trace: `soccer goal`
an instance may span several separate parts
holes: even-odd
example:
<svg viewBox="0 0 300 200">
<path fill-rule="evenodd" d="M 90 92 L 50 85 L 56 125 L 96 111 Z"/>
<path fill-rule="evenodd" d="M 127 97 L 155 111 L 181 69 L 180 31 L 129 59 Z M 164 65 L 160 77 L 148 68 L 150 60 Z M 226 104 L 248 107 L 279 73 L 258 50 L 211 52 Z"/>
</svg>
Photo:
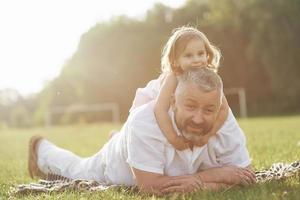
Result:
<svg viewBox="0 0 300 200">
<path fill-rule="evenodd" d="M 228 89 L 224 89 L 224 93 L 226 97 L 227 96 L 236 95 L 238 98 L 239 110 L 239 114 L 241 118 L 246 118 L 247 116 L 247 110 L 246 97 L 246 93 L 244 88 L 226 88 Z"/>
<path fill-rule="evenodd" d="M 53 116 L 58 115 L 67 114 L 86 113 L 102 112 L 106 111 L 110 111 L 112 114 L 112 122 L 115 123 L 120 123 L 120 109 L 118 104 L 113 102 L 109 102 L 111 103 L 91 104 L 86 105 L 84 104 L 77 104 L 69 106 L 64 106 L 54 107 L 49 110 L 45 115 L 45 126 L 49 128 L 52 124 L 53 118 Z"/>
</svg>

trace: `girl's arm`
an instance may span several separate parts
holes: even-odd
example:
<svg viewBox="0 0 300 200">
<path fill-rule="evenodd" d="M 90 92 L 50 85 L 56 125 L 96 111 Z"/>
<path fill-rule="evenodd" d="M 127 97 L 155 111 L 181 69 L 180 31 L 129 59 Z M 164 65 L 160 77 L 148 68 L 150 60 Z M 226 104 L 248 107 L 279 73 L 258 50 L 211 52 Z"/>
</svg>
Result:
<svg viewBox="0 0 300 200">
<path fill-rule="evenodd" d="M 162 86 L 155 105 L 154 111 L 156 119 L 160 128 L 170 143 L 178 150 L 182 150 L 188 148 L 188 144 L 185 139 L 181 136 L 178 136 L 174 128 L 170 117 L 168 113 L 170 106 L 170 104 L 171 98 L 175 90 L 177 85 L 177 81 L 175 73 L 171 73 L 166 76 L 166 77 Z"/>
<path fill-rule="evenodd" d="M 213 127 L 210 132 L 214 134 L 216 134 L 216 133 L 223 125 L 227 118 L 229 110 L 229 106 L 225 96 L 223 93 L 222 102 L 219 113 L 215 122 L 213 126 Z"/>
<path fill-rule="evenodd" d="M 208 141 L 210 137 L 216 135 L 218 130 L 220 129 L 226 120 L 228 115 L 229 110 L 229 106 L 225 96 L 223 93 L 222 102 L 219 113 L 215 122 L 213 125 L 213 126 L 209 133 L 194 143 L 198 146 L 202 146 L 206 144 L 207 144 Z"/>
</svg>

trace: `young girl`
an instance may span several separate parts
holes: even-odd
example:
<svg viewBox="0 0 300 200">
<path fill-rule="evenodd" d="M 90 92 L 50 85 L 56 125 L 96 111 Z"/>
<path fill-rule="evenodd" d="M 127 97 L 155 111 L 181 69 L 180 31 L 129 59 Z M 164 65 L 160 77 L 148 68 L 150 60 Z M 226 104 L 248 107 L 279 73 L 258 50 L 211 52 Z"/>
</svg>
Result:
<svg viewBox="0 0 300 200">
<path fill-rule="evenodd" d="M 182 136 L 178 136 L 173 126 L 168 113 L 170 106 L 170 100 L 176 88 L 177 84 L 176 74 L 177 75 L 190 68 L 209 67 L 216 73 L 219 65 L 220 53 L 217 48 L 212 45 L 204 34 L 198 30 L 192 27 L 182 27 L 177 29 L 170 38 L 164 48 L 161 61 L 162 70 L 165 78 L 160 90 L 155 107 L 155 114 L 158 124 L 168 140 L 176 149 L 181 150 L 189 147 L 188 143 Z M 226 120 L 229 108 L 225 97 L 223 94 L 221 108 L 212 129 L 208 134 L 197 141 L 193 143 L 199 146 L 202 146 L 207 143 L 208 139 L 218 131 Z"/>
<path fill-rule="evenodd" d="M 134 101 L 130 111 L 152 100 L 157 99 L 155 107 L 155 115 L 158 123 L 162 131 L 170 143 L 178 150 L 183 150 L 189 147 L 189 142 L 181 136 L 177 135 L 176 131 L 175 131 L 168 113 L 170 106 L 170 102 L 171 96 L 174 92 L 177 85 L 176 76 L 188 69 L 192 67 L 208 67 L 217 72 L 218 66 L 219 66 L 220 52 L 212 45 L 204 34 L 195 28 L 191 27 L 183 27 L 175 29 L 175 30 L 163 49 L 161 64 L 162 73 L 158 79 L 150 81 L 145 88 L 141 88 L 137 89 Z M 202 146 L 207 143 L 208 139 L 217 132 L 227 118 L 228 110 L 229 108 L 226 100 L 223 94 L 222 105 L 216 121 L 209 134 L 194 142 L 195 145 Z"/>
</svg>

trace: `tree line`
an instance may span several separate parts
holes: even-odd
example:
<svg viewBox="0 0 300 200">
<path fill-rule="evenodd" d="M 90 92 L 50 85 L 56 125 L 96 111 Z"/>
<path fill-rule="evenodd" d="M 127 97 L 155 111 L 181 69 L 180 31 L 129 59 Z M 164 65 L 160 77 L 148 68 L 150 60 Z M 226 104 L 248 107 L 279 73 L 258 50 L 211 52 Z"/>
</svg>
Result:
<svg viewBox="0 0 300 200">
<path fill-rule="evenodd" d="M 80 103 L 85 104 L 91 104 L 109 102 L 117 102 L 120 106 L 122 120 L 126 118 L 137 87 L 144 87 L 148 81 L 157 77 L 160 73 L 160 60 L 162 48 L 174 28 L 184 25 L 190 25 L 195 26 L 206 34 L 211 42 L 222 51 L 221 67 L 219 72 L 223 79 L 225 88 L 242 87 L 246 89 L 248 110 L 250 115 L 262 115 L 299 113 L 300 92 L 299 69 L 300 61 L 300 0 L 246 0 L 242 1 L 236 0 L 188 0 L 182 8 L 173 9 L 162 4 L 158 3 L 148 11 L 144 19 L 135 19 L 124 16 L 119 16 L 107 21 L 96 24 L 90 30 L 83 34 L 77 49 L 73 55 L 64 65 L 60 75 L 48 83 L 42 91 L 33 98 L 14 100 L 9 106 L 0 104 L 1 114 L 0 121 L 17 126 L 26 126 L 43 124 L 45 113 L 55 106 L 67 106 Z M 77 121 L 83 118 L 87 120 L 99 119 L 103 116 L 80 113 L 76 117 L 57 116 L 56 123 Z M 231 104 L 234 108 L 234 98 Z"/>
</svg>

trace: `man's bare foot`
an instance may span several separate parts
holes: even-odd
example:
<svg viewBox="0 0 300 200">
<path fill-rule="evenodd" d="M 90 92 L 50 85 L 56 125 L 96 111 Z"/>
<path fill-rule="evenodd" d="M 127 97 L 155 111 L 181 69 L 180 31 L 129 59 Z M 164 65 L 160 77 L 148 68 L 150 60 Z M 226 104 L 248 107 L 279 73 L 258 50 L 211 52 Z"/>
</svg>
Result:
<svg viewBox="0 0 300 200">
<path fill-rule="evenodd" d="M 38 168 L 37 159 L 37 154 L 38 148 L 40 141 L 44 138 L 40 136 L 34 136 L 30 138 L 29 147 L 29 153 L 28 164 L 28 168 L 29 174 L 31 178 L 38 177 L 45 179 L 47 176 Z"/>
</svg>

